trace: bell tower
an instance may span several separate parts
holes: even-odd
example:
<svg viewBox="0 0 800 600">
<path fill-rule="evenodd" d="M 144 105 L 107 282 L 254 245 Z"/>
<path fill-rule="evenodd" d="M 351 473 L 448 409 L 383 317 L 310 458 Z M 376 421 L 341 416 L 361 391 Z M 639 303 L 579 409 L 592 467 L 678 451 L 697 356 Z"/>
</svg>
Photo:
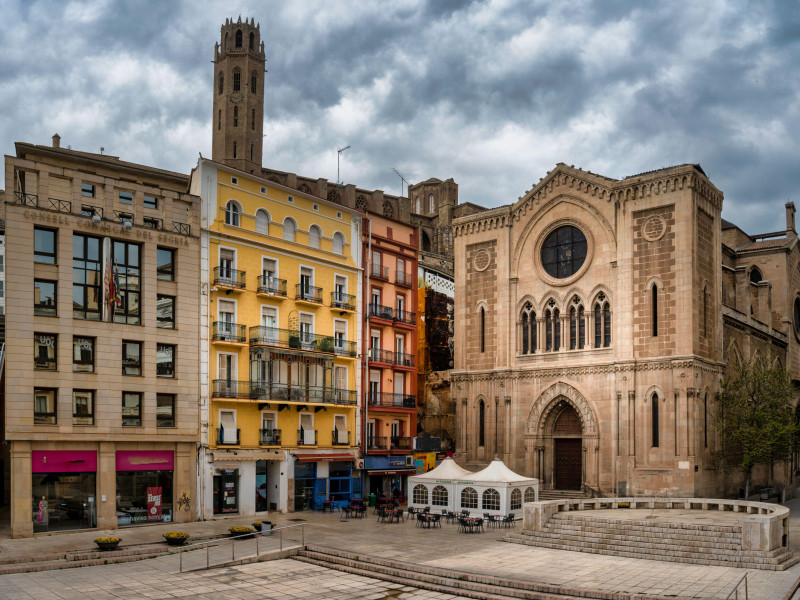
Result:
<svg viewBox="0 0 800 600">
<path fill-rule="evenodd" d="M 265 54 L 264 45 L 260 38 L 260 24 L 255 24 L 253 19 L 242 21 L 241 15 L 238 20 L 228 19 L 221 28 L 221 40 L 215 44 L 214 66 L 212 160 L 251 173 L 259 173 L 261 169 L 263 129 Z"/>
</svg>

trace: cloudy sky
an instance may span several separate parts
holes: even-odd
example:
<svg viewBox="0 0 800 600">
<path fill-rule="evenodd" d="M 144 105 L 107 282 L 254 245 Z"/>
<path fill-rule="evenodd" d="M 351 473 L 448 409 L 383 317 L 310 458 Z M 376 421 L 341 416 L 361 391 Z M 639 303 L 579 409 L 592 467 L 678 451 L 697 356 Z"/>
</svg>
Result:
<svg viewBox="0 0 800 600">
<path fill-rule="evenodd" d="M 207 0 L 52 1 L 0 0 L 0 142 L 4 154 L 14 154 L 13 141 L 47 144 L 55 131 L 74 149 L 105 152 L 132 161 L 188 173 L 200 153 L 211 156 L 212 49 L 226 17 L 253 17 L 260 24 L 268 55 L 265 100 L 264 166 L 336 180 L 336 148 L 350 144 L 342 159 L 342 180 L 362 187 L 400 194 L 400 181 L 391 168 L 402 171 L 410 181 L 453 177 L 460 186 L 460 199 L 490 206 L 512 203 L 560 161 L 615 178 L 676 164 L 698 162 L 725 196 L 724 216 L 753 233 L 784 228 L 783 205 L 790 198 L 800 205 L 800 3 L 793 0 L 739 2 L 716 0 L 627 1 L 623 0 L 352 1 L 320 0 L 214 2 Z"/>
</svg>

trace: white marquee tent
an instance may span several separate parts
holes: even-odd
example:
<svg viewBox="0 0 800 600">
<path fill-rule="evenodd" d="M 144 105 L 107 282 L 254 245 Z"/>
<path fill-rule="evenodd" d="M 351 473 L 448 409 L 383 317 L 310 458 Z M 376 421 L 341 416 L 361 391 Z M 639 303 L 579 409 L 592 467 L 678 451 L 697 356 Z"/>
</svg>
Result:
<svg viewBox="0 0 800 600">
<path fill-rule="evenodd" d="M 523 502 L 538 501 L 538 493 L 539 483 L 537 479 L 522 476 L 510 470 L 499 458 L 494 460 L 484 469 L 473 474 L 458 466 L 453 460 L 448 458 L 430 472 L 420 475 L 409 477 L 409 507 L 422 508 L 429 505 L 434 513 L 446 508 L 452 511 L 467 510 L 471 513 L 482 514 L 487 512 L 493 515 L 506 514 L 521 510 Z"/>
</svg>

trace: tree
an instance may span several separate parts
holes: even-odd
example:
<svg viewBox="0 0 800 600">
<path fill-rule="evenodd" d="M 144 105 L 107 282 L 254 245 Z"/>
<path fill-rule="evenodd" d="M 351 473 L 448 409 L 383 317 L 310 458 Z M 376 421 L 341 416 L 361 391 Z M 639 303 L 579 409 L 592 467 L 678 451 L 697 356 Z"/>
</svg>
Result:
<svg viewBox="0 0 800 600">
<path fill-rule="evenodd" d="M 745 363 L 735 372 L 727 376 L 717 397 L 717 420 L 720 439 L 720 449 L 713 454 L 717 468 L 725 472 L 735 469 L 743 469 L 746 474 L 745 496 L 749 496 L 750 480 L 753 467 L 758 464 L 771 464 L 789 460 L 798 429 L 794 414 L 794 404 L 795 390 L 787 371 L 774 362 L 771 357 L 757 354 L 749 363 Z"/>
</svg>

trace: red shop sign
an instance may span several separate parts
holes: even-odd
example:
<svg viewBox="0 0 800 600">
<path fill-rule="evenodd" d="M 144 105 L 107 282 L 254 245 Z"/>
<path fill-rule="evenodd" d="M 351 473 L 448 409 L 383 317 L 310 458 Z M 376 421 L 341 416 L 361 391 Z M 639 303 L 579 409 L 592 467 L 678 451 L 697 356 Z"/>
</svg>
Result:
<svg viewBox="0 0 800 600">
<path fill-rule="evenodd" d="M 162 521 L 162 487 L 147 487 L 147 521 Z"/>
</svg>

